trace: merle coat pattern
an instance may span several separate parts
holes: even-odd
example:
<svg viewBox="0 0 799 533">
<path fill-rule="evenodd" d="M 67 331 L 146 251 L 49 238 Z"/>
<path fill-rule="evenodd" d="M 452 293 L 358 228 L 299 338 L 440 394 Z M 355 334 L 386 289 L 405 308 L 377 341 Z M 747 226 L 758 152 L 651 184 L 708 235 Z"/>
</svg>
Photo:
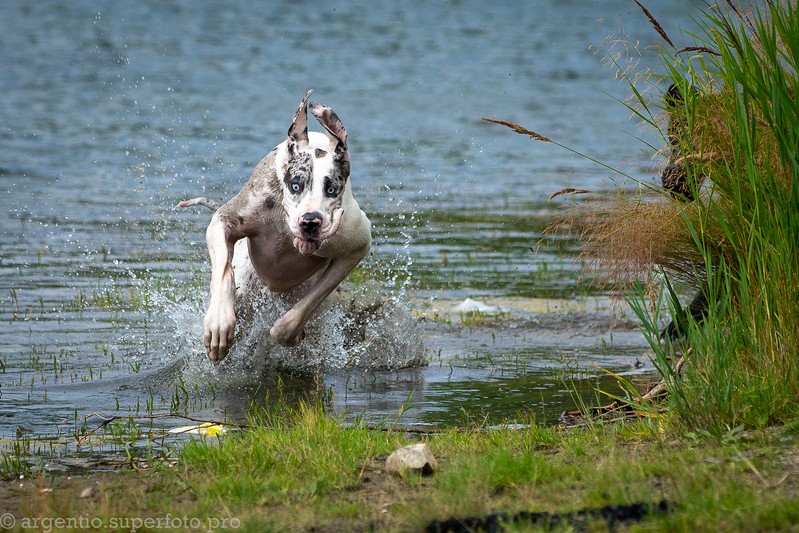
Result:
<svg viewBox="0 0 799 533">
<path fill-rule="evenodd" d="M 352 194 L 347 134 L 341 121 L 332 109 L 320 103 L 307 103 L 312 91 L 308 91 L 297 110 L 285 140 L 260 161 L 240 192 L 216 210 L 205 234 L 211 263 L 210 304 L 204 319 L 204 342 L 209 359 L 215 364 L 226 358 L 234 339 L 237 291 L 252 290 L 244 282 L 245 272 L 251 272 L 272 292 L 284 295 L 294 305 L 270 328 L 270 335 L 281 344 L 293 347 L 302 339 L 304 326 L 321 303 L 341 282 L 369 251 L 371 244 L 371 225 Z M 307 131 L 307 110 L 312 113 L 324 128 L 325 134 Z"/>
</svg>

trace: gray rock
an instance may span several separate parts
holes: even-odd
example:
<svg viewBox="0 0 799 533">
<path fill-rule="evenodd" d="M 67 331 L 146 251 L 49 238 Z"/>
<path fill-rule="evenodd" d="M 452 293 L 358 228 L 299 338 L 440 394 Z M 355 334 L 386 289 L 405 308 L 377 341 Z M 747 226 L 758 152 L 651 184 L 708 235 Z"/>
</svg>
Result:
<svg viewBox="0 0 799 533">
<path fill-rule="evenodd" d="M 391 473 L 398 475 L 402 475 L 408 472 L 418 473 L 422 475 L 431 475 L 434 471 L 438 469 L 438 464 L 432 453 L 424 442 L 412 445 L 406 446 L 395 451 L 389 456 L 386 462 L 386 470 Z"/>
</svg>

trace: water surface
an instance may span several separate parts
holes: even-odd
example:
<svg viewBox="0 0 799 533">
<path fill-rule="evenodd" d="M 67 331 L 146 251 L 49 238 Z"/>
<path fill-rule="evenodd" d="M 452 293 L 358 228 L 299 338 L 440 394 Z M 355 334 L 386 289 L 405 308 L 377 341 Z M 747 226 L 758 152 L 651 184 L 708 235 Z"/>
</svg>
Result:
<svg viewBox="0 0 799 533">
<path fill-rule="evenodd" d="M 596 51 L 627 38 L 632 60 L 654 67 L 661 41 L 634 3 L 628 0 L 511 2 L 405 2 L 379 6 L 363 1 L 317 4 L 301 2 L 116 2 L 110 1 L 0 3 L 4 38 L 0 42 L 0 207 L 0 436 L 70 434 L 92 413 L 178 412 L 216 419 L 243 414 L 249 401 L 262 402 L 277 395 L 322 397 L 333 410 L 378 421 L 402 413 L 403 424 L 433 426 L 462 424 L 486 414 L 501 421 L 526 412 L 547 423 L 571 405 L 570 379 L 590 395 L 601 367 L 645 380 L 652 366 L 634 367 L 647 345 L 629 316 L 613 314 L 603 293 L 589 287 L 575 261 L 576 243 L 566 238 L 542 239 L 544 228 L 569 200 L 545 201 L 551 193 L 567 185 L 602 191 L 655 179 L 654 148 L 663 142 L 655 132 L 641 129 L 621 103 L 630 91 Z M 267 373 L 206 389 L 217 378 L 205 359 L 199 338 L 209 273 L 203 235 L 209 212 L 175 210 L 177 201 L 202 194 L 223 201 L 239 190 L 257 161 L 284 137 L 296 105 L 308 88 L 340 114 L 349 134 L 355 195 L 373 222 L 375 242 L 367 266 L 378 275 L 386 293 L 417 317 L 429 367 L 381 372 L 326 367 L 310 377 Z M 481 117 L 509 118 L 621 170 L 628 178 L 551 144 L 533 142 Z M 680 0 L 651 7 L 678 45 L 680 27 L 691 29 L 694 1 Z M 507 312 L 466 325 L 450 309 L 470 297 Z M 643 80 L 641 88 L 656 96 L 664 84 Z"/>
</svg>

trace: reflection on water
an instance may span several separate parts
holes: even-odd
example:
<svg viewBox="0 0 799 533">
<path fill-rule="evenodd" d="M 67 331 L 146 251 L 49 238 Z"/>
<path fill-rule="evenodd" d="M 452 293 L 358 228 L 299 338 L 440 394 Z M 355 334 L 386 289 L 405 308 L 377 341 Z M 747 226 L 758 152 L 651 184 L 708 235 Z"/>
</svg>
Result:
<svg viewBox="0 0 799 533">
<path fill-rule="evenodd" d="M 452 425 L 487 413 L 498 420 L 527 411 L 546 423 L 570 404 L 569 378 L 602 374 L 591 363 L 628 375 L 652 370 L 631 368 L 646 344 L 630 322 L 616 320 L 606 306 L 560 311 L 561 302 L 603 297 L 580 279 L 573 240 L 542 240 L 543 230 L 563 203 L 546 203 L 548 194 L 565 186 L 604 189 L 635 184 L 558 147 L 534 142 L 479 119 L 486 116 L 512 119 L 619 168 L 634 179 L 653 180 L 652 149 L 663 141 L 628 122 L 628 111 L 611 99 L 626 97 L 627 90 L 588 48 L 621 31 L 639 41 L 643 65 L 655 64 L 657 52 L 646 47 L 659 41 L 647 22 L 627 0 L 570 3 L 553 0 L 525 6 L 466 0 L 440 3 L 406 2 L 377 9 L 361 0 L 311 8 L 292 2 L 206 4 L 139 2 L 127 5 L 101 0 L 94 2 L 2 2 L 0 18 L 9 30 L 0 44 L 0 78 L 5 104 L 0 110 L 0 206 L 0 437 L 70 433 L 85 415 L 95 411 L 132 414 L 175 410 L 211 418 L 242 415 L 251 401 L 306 396 L 320 398 L 334 411 L 380 420 L 406 408 L 401 421 L 416 425 Z M 375 246 L 362 271 L 418 316 L 428 367 L 393 372 L 325 368 L 309 376 L 256 371 L 242 381 L 215 383 L 199 342 L 209 273 L 203 237 L 208 213 L 174 210 L 178 200 L 202 194 L 222 201 L 238 191 L 257 160 L 282 139 L 299 99 L 308 88 L 338 112 L 349 132 L 355 194 L 373 222 Z M 466 298 L 518 300 L 499 321 L 428 314 L 443 302 L 450 307 Z M 691 27 L 692 1 L 680 0 L 654 11 L 677 41 L 676 26 Z M 532 310 L 521 301 L 550 301 L 552 306 Z"/>
</svg>

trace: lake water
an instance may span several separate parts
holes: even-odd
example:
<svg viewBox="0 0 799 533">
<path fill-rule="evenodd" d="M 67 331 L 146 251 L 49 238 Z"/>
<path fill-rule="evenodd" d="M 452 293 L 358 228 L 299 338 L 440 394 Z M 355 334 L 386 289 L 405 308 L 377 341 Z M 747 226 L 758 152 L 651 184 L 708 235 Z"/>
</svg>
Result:
<svg viewBox="0 0 799 533">
<path fill-rule="evenodd" d="M 631 92 L 602 57 L 605 48 L 621 51 L 625 37 L 632 45 L 620 65 L 658 66 L 660 38 L 632 0 L 504 2 L 476 1 L 376 3 L 370 2 L 134 2 L 0 2 L 0 91 L 0 438 L 11 439 L 20 434 L 48 437 L 72 434 L 93 411 L 106 415 L 178 412 L 211 420 L 244 413 L 248 403 L 317 395 L 334 411 L 377 421 L 398 416 L 406 425 L 456 425 L 489 416 L 502 421 L 526 412 L 547 423 L 571 405 L 571 382 L 590 395 L 602 367 L 642 381 L 652 374 L 651 364 L 633 367 L 647 346 L 628 313 L 612 313 L 605 294 L 589 287 L 575 261 L 576 243 L 564 238 L 540 241 L 546 224 L 572 199 L 547 202 L 548 195 L 568 185 L 602 191 L 637 183 L 558 146 L 529 140 L 481 117 L 511 119 L 635 178 L 653 182 L 658 161 L 651 158 L 663 139 L 639 126 L 620 102 Z M 375 243 L 367 265 L 380 276 L 384 291 L 416 319 L 429 366 L 399 372 L 323 367 L 314 376 L 268 372 L 229 380 L 207 365 L 200 340 L 209 271 L 204 241 L 208 212 L 174 209 L 179 200 L 202 194 L 222 201 L 236 193 L 260 158 L 283 139 L 299 100 L 307 89 L 338 112 L 348 130 L 355 195 L 373 222 Z M 651 2 L 651 10 L 680 47 L 680 27 L 693 31 L 696 1 Z M 465 323 L 453 308 L 468 297 L 508 312 Z M 654 98 L 666 83 L 642 79 L 639 86 Z M 404 335 L 387 326 L 384 335 Z"/>
</svg>

